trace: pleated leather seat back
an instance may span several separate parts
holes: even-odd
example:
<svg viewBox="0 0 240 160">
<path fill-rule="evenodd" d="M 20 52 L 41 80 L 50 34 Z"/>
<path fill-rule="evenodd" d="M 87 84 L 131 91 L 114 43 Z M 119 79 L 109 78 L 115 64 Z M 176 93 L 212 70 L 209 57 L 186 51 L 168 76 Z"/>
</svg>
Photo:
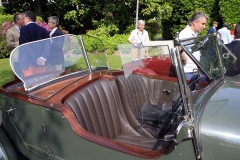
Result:
<svg viewBox="0 0 240 160">
<path fill-rule="evenodd" d="M 115 80 L 111 81 L 106 79 L 100 79 L 81 89 L 73 95 L 68 98 L 65 102 L 65 105 L 69 107 L 75 115 L 83 128 L 90 132 L 107 138 L 112 139 L 116 138 L 119 134 L 126 134 L 139 135 L 129 124 L 126 119 L 122 106 L 119 95 Z"/>
</svg>

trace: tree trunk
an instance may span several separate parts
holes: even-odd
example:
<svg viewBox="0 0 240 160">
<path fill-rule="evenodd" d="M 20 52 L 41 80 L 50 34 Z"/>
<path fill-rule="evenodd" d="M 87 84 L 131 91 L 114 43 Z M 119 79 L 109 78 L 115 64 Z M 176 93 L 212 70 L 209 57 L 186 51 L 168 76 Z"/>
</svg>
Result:
<svg viewBox="0 0 240 160">
<path fill-rule="evenodd" d="M 34 3 L 34 12 L 35 12 L 37 16 L 42 16 L 42 0 L 35 0 Z"/>
</svg>

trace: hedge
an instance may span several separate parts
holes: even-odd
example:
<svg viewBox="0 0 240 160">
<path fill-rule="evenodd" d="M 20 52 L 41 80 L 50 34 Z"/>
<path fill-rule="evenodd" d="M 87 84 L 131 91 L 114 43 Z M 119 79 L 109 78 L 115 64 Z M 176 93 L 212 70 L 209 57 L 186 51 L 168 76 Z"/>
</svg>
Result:
<svg viewBox="0 0 240 160">
<path fill-rule="evenodd" d="M 128 43 L 128 39 L 129 35 L 121 34 L 116 34 L 113 36 L 109 37 L 103 34 L 99 36 L 93 35 L 92 35 L 89 33 L 86 34 L 89 35 L 99 38 L 103 43 L 105 47 L 107 54 L 111 55 L 112 54 L 113 54 L 116 49 L 117 51 L 117 45 L 120 44 Z M 92 43 L 91 41 L 87 41 L 86 45 L 90 46 L 88 45 L 92 44 L 90 45 L 93 45 L 93 48 L 97 48 L 97 44 Z M 90 44 L 88 44 L 87 44 L 88 42 Z"/>
<path fill-rule="evenodd" d="M 193 14 L 198 11 L 202 11 L 210 17 L 209 22 L 204 30 L 199 34 L 202 35 L 206 35 L 207 32 L 211 25 L 211 22 L 215 21 L 219 21 L 221 24 L 221 18 L 218 12 L 219 10 L 218 4 L 218 0 L 205 0 L 199 1 L 193 0 L 195 1 L 189 0 L 177 0 L 179 1 L 172 0 L 168 0 L 169 3 L 173 9 L 172 16 L 168 20 L 164 20 L 162 21 L 163 31 L 163 38 L 166 39 L 171 39 L 175 38 L 175 34 L 176 32 L 180 32 L 182 29 L 186 27 L 188 21 Z"/>
<path fill-rule="evenodd" d="M 231 24 L 232 25 L 232 24 L 237 23 L 239 23 L 240 21 L 240 9 L 239 11 L 240 1 L 238 0 L 219 0 L 219 4 L 220 10 L 219 12 L 221 16 L 223 21 L 226 22 L 228 22 L 230 24 L 229 29 L 232 29 Z"/>
<path fill-rule="evenodd" d="M 13 22 L 13 15 L 0 15 L 0 23 L 1 25 L 4 21 L 9 22 Z"/>
</svg>

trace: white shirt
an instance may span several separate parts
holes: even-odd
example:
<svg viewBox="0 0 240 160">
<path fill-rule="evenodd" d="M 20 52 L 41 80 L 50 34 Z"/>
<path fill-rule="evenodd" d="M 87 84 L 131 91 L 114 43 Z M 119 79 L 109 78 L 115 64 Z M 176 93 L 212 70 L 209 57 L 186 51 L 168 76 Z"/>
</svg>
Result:
<svg viewBox="0 0 240 160">
<path fill-rule="evenodd" d="M 26 24 L 27 25 L 31 23 L 36 23 L 31 21 Z"/>
<path fill-rule="evenodd" d="M 147 41 L 149 41 L 149 36 L 147 31 L 145 30 L 143 30 L 141 34 L 138 30 L 139 29 L 134 29 L 131 33 L 128 39 L 129 40 L 133 41 L 133 43 L 139 43 Z"/>
<path fill-rule="evenodd" d="M 223 40 L 224 44 L 227 44 L 231 42 L 232 40 L 232 38 L 229 30 L 225 27 L 222 28 L 217 31 L 221 34 L 221 39 Z"/>
<path fill-rule="evenodd" d="M 17 29 L 20 34 L 20 29 L 16 24 L 15 26 Z"/>
<path fill-rule="evenodd" d="M 51 29 L 50 36 L 51 38 L 52 36 L 52 35 L 57 29 L 57 27 L 55 28 L 52 30 Z"/>
<path fill-rule="evenodd" d="M 199 34 L 197 33 L 196 33 L 187 25 L 179 34 L 179 39 L 183 39 L 188 38 L 195 37 Z M 195 63 L 190 59 L 188 55 L 186 55 L 187 57 L 187 63 L 183 66 L 184 68 L 184 70 L 186 73 L 193 72 L 193 69 L 197 69 L 197 67 Z M 193 53 L 194 57 L 198 60 L 200 60 L 200 54 L 198 51 Z"/>
</svg>

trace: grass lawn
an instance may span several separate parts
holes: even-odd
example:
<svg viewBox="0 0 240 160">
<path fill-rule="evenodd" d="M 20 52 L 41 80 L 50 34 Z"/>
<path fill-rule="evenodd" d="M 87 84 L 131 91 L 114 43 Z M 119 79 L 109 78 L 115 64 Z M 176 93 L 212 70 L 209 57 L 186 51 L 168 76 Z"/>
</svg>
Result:
<svg viewBox="0 0 240 160">
<path fill-rule="evenodd" d="M 9 63 L 9 59 L 7 58 L 3 59 L 0 59 L 0 87 L 4 84 L 12 80 L 14 80 L 14 75 L 13 71 L 12 71 Z"/>
<path fill-rule="evenodd" d="M 14 74 L 11 69 L 9 62 L 9 59 L 7 58 L 3 59 L 0 59 L 0 89 L 2 85 L 12 80 L 14 80 Z M 117 70 L 121 68 L 121 61 L 119 56 L 115 55 L 109 55 L 107 56 L 109 64 L 109 65 L 112 70 Z"/>
</svg>

